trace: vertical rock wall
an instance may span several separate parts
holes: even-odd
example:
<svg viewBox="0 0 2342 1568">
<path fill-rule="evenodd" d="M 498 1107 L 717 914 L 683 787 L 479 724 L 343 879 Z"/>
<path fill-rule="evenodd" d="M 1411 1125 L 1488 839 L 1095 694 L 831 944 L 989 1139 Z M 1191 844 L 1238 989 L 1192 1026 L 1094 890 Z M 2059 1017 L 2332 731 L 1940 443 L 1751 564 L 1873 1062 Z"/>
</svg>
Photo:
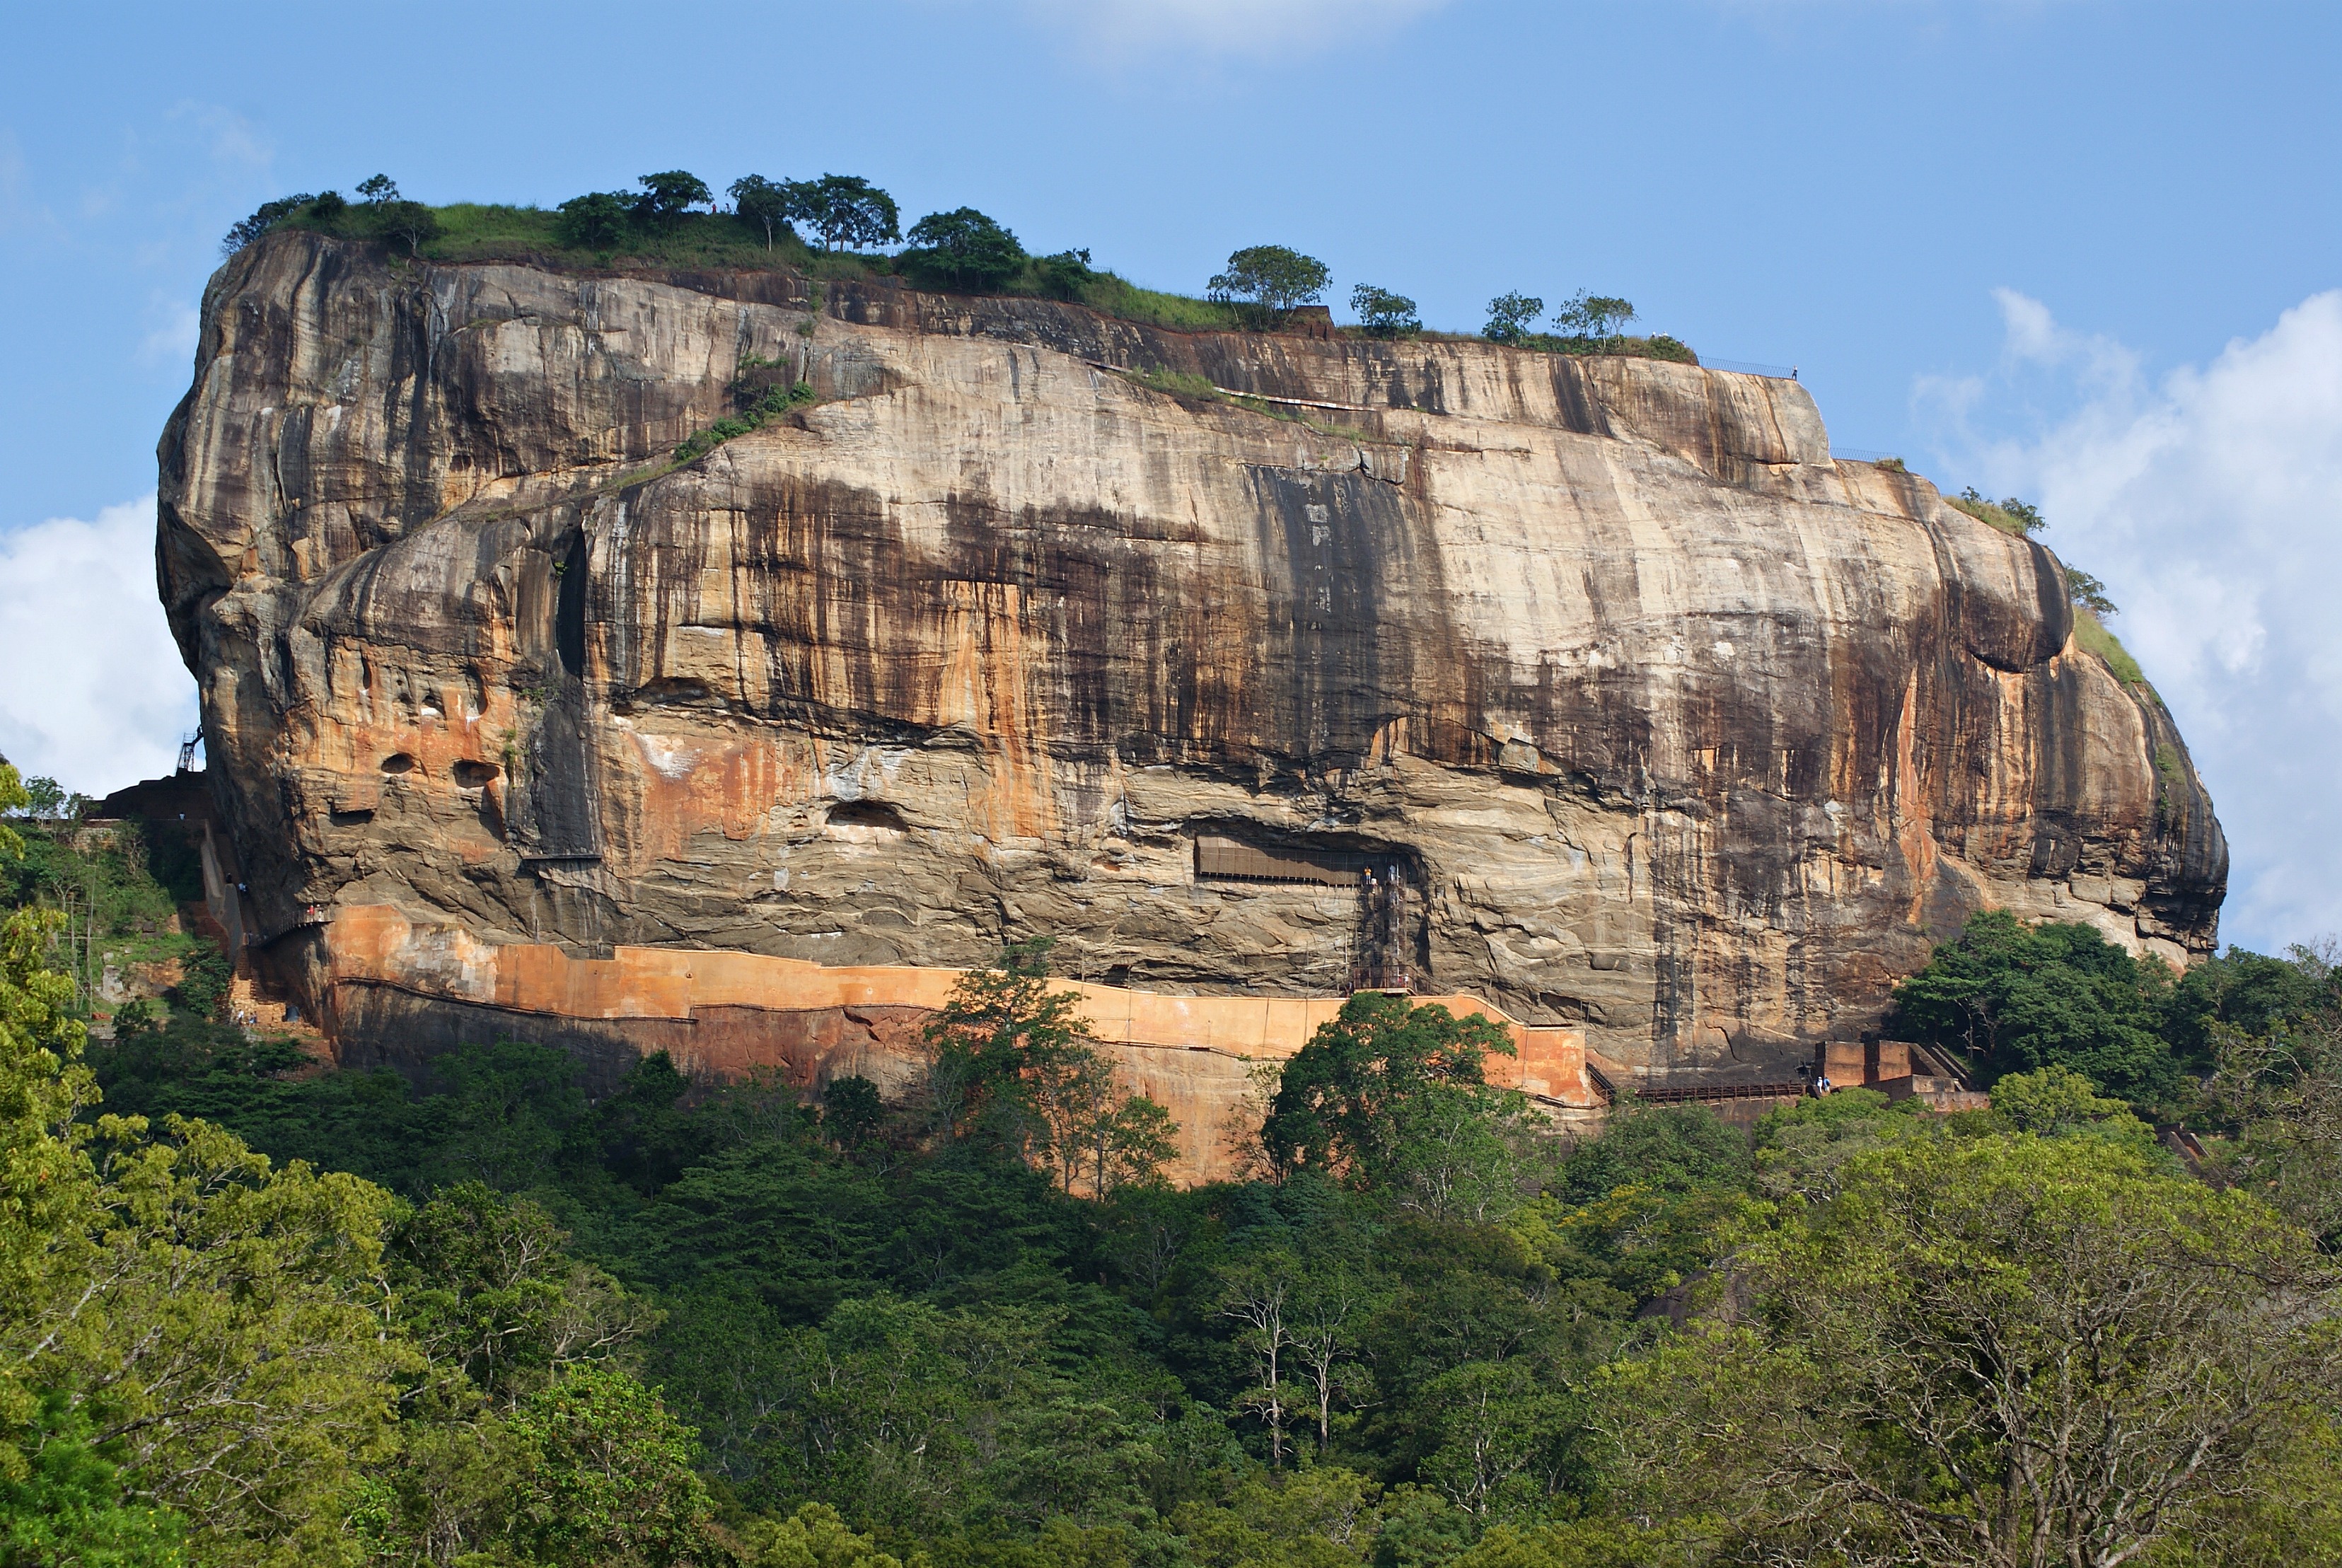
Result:
<svg viewBox="0 0 2342 1568">
<path fill-rule="evenodd" d="M 1161 332 L 1054 304 L 807 285 L 789 274 L 583 277 L 524 265 L 395 265 L 365 247 L 279 233 L 234 257 L 207 291 L 195 385 L 164 435 L 159 559 L 164 602 L 202 690 L 210 756 L 273 954 L 335 1014 L 333 922 L 371 906 L 479 943 L 745 952 L 836 964 L 965 964 L 1038 932 L 1075 976 L 1166 992 L 1338 994 L 1367 955 L 1356 880 L 1240 881 L 1197 874 L 1198 835 L 1396 879 L 1405 893 L 1389 954 L 1423 989 L 1476 993 L 1529 1024 L 1576 1025 L 1609 1058 L 1675 1073 L 1759 1074 L 1875 1024 L 1892 983 L 1980 906 L 2083 920 L 2177 963 L 2213 944 L 2227 852 L 2210 805 L 2159 703 L 2078 646 L 2049 554 L 1950 509 L 1921 477 L 1831 459 L 1820 417 L 1799 385 L 1656 362 L 1541 355 L 1484 344 Z M 670 449 L 731 412 L 742 375 L 808 379 L 820 402 L 680 465 Z M 399 1007 L 347 1010 L 365 1051 L 420 1050 L 435 982 L 418 972 Z M 1200 379 L 1256 401 L 1151 390 Z"/>
</svg>

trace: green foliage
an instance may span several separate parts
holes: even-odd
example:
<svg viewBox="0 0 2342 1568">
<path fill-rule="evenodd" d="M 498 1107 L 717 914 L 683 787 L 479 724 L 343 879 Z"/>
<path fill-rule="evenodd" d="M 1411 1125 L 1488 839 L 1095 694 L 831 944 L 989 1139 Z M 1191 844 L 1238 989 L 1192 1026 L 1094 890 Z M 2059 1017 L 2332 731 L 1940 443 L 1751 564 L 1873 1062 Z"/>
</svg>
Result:
<svg viewBox="0 0 2342 1568">
<path fill-rule="evenodd" d="M 1012 234 L 983 213 L 966 206 L 949 212 L 928 215 L 913 226 L 906 239 L 911 248 L 899 259 L 915 278 L 939 279 L 957 290 L 984 292 L 996 289 L 1024 270 L 1028 257 Z"/>
<path fill-rule="evenodd" d="M 967 973 L 924 1029 L 924 1039 L 935 1056 L 927 1089 L 937 1126 L 1056 1172 L 1066 1193 L 1083 1185 L 1093 1197 L 1105 1197 L 1119 1187 L 1158 1181 L 1160 1166 L 1176 1154 L 1176 1125 L 1161 1106 L 1141 1095 L 1122 1094 L 1077 1011 L 1077 995 L 1048 989 L 1046 964 L 1050 942 L 1042 938 L 1007 947 L 995 965 Z"/>
<path fill-rule="evenodd" d="M 175 963 L 194 976 L 190 998 L 198 1005 L 210 1005 L 215 987 L 225 988 L 225 961 L 210 944 L 179 932 L 174 904 L 201 896 L 198 849 L 184 827 L 176 823 L 125 824 L 101 828 L 33 820 L 21 834 L 0 824 L 0 845 L 14 844 L 17 854 L 0 853 L 0 903 L 72 912 L 68 928 L 58 932 L 58 962 L 79 979 L 83 1004 L 108 964 L 126 973 L 142 964 L 164 968 Z"/>
<path fill-rule="evenodd" d="M 1794 1196 L 1812 1203 L 1834 1196 L 1842 1189 L 1846 1167 L 1857 1157 L 1927 1131 L 1923 1103 L 1914 1098 L 1893 1102 L 1878 1091 L 1848 1087 L 1820 1097 L 1805 1099 L 1767 1114 L 1755 1132 L 1756 1187 L 1766 1197 L 1779 1200 Z"/>
<path fill-rule="evenodd" d="M 89 1413 L 54 1391 L 43 1397 L 31 1430 L 10 1434 L 13 1452 L 23 1456 L 22 1469 L 0 1473 L 0 1563 L 16 1568 L 68 1563 L 81 1568 L 180 1568 L 185 1562 L 186 1521 L 171 1512 L 128 1499 L 117 1463 L 94 1443 Z"/>
<path fill-rule="evenodd" d="M 1369 335 L 1386 338 L 1416 335 L 1423 329 L 1414 300 L 1367 284 L 1356 285 L 1350 297 L 1351 309 L 1359 318 L 1360 325 Z"/>
<path fill-rule="evenodd" d="M 1724 1123 L 1706 1106 L 1646 1107 L 1628 1104 L 1615 1116 L 1601 1139 L 1580 1146 L 1565 1165 L 1557 1192 L 1567 1200 L 1580 1203 L 1595 1201 L 1627 1185 L 1646 1186 L 1675 1194 L 1741 1183 L 1747 1167 L 1749 1144 L 1746 1134 Z"/>
<path fill-rule="evenodd" d="M 422 203 L 400 201 L 384 204 L 374 215 L 374 227 L 376 233 L 386 238 L 404 243 L 412 255 L 419 255 L 423 245 L 438 235 L 439 229 L 436 213 Z"/>
<path fill-rule="evenodd" d="M 80 1027 L 64 1014 L 71 986 L 40 966 L 44 920 L 21 909 L 0 930 L 0 1483 L 7 1484 L 5 1527 L 19 1544 L 75 1539 L 99 1561 L 172 1562 L 181 1518 L 206 1555 L 227 1551 L 245 1562 L 299 1561 L 325 1543 L 336 1499 L 388 1443 L 392 1380 L 414 1367 L 414 1353 L 386 1331 L 380 1247 L 389 1195 L 349 1176 L 275 1166 L 222 1130 L 173 1119 L 157 1137 L 138 1119 L 77 1120 L 96 1099 L 89 1071 L 79 1065 Z M 107 1497 L 106 1466 L 125 1483 Z"/>
<path fill-rule="evenodd" d="M 2143 1107 L 2168 1106 L 2181 1089 L 2182 1064 L 2161 1033 L 2176 979 L 2157 959 L 2135 960 L 2087 925 L 2058 922 L 2026 926 L 2005 911 L 1987 911 L 1972 917 L 1957 941 L 1937 947 L 1927 966 L 1896 988 L 1897 1024 L 1913 1038 L 1948 1050 L 1987 1084 L 2005 1074 L 2056 1066 L 2070 1067 L 2105 1092 Z"/>
<path fill-rule="evenodd" d="M 2101 618 L 2109 617 L 2118 613 L 2117 607 L 2110 599 L 2101 580 L 2076 567 L 2065 566 L 2063 570 L 2066 580 L 2070 602 Z"/>
<path fill-rule="evenodd" d="M 1621 1456 L 1621 1501 L 1638 1512 L 1727 1523 L 1729 1559 L 1995 1565 L 2028 1560 L 2113 1565 L 2177 1534 L 2318 1439 L 2324 1408 L 2342 1389 L 2342 1356 L 2327 1316 L 2334 1286 L 2295 1232 L 2255 1198 L 2168 1174 L 2143 1149 L 2118 1138 L 1917 1137 L 1856 1161 L 1840 1193 L 1739 1252 L 1748 1305 L 1611 1373 L 1605 1423 Z"/>
<path fill-rule="evenodd" d="M 637 183 L 643 189 L 633 204 L 633 217 L 649 228 L 668 229 L 676 225 L 694 206 L 712 205 L 712 193 L 705 182 L 686 171 L 675 170 L 638 176 Z"/>
<path fill-rule="evenodd" d="M 617 194 L 596 192 L 574 197 L 560 204 L 557 234 L 562 245 L 585 250 L 608 250 L 618 246 L 628 235 L 633 205 Z"/>
<path fill-rule="evenodd" d="M 1544 312 L 1544 299 L 1509 292 L 1492 299 L 1487 305 L 1487 320 L 1481 335 L 1492 342 L 1516 344 L 1530 335 L 1529 327 Z"/>
<path fill-rule="evenodd" d="M 29 810 L 33 798 L 15 765 L 0 759 L 0 819 L 4 819 Z M 21 835 L 0 820 L 0 865 L 6 865 L 21 858 L 25 852 L 24 841 Z"/>
<path fill-rule="evenodd" d="M 738 414 L 723 419 L 690 437 L 673 451 L 677 463 L 693 462 L 728 440 L 755 432 L 795 409 L 811 405 L 819 400 L 811 384 L 797 382 L 786 387 L 771 386 L 751 400 L 745 400 Z"/>
<path fill-rule="evenodd" d="M 822 239 L 826 250 L 865 249 L 899 241 L 899 208 L 891 197 L 862 177 L 826 174 L 816 180 L 788 182 L 789 215 Z"/>
<path fill-rule="evenodd" d="M 657 1568 L 701 1560 L 713 1506 L 693 1465 L 696 1449 L 691 1433 L 667 1413 L 651 1390 L 616 1368 L 590 1364 L 570 1368 L 523 1403 L 509 1423 L 524 1452 L 514 1498 L 519 1533 L 531 1549 L 534 1561 L 552 1568 L 605 1568 L 613 1563 Z"/>
<path fill-rule="evenodd" d="M 2142 669 L 2112 632 L 2087 608 L 2077 604 L 2075 611 L 2074 640 L 2078 646 L 2102 659 L 2117 679 L 2127 684 L 2144 684 L 2145 679 Z"/>
<path fill-rule="evenodd" d="M 1264 325 L 1294 307 L 1318 300 L 1330 281 L 1330 272 L 1323 263 L 1282 245 L 1256 245 L 1231 253 L 1225 270 L 1207 281 L 1207 293 L 1216 299 L 1247 302 L 1256 314 L 1256 321 Z"/>
<path fill-rule="evenodd" d="M 2271 1009 L 2258 1028 L 2214 1023 L 2217 1068 L 2209 1084 L 2212 1104 L 2229 1137 L 2216 1153 L 2216 1168 L 2223 1177 L 2259 1193 L 2317 1237 L 2329 1253 L 2342 1252 L 2342 1014 L 2331 1001 L 2332 968 L 2320 955 L 2302 952 L 2295 966 L 2303 979 L 2327 994 L 2311 1000 L 2296 1001 L 2282 1013 Z"/>
<path fill-rule="evenodd" d="M 444 1188 L 399 1221 L 391 1235 L 388 1276 L 399 1301 L 403 1327 L 444 1383 L 452 1377 L 505 1410 L 572 1365 L 606 1358 L 652 1327 L 656 1316 L 626 1295 L 607 1274 L 565 1252 L 568 1237 L 537 1203 L 505 1198 L 480 1182 Z"/>
<path fill-rule="evenodd" d="M 400 193 L 395 182 L 385 174 L 378 173 L 360 182 L 355 188 L 362 200 L 368 205 L 378 206 L 400 199 Z"/>
<path fill-rule="evenodd" d="M 2099 1095 L 2090 1079 L 2069 1067 L 2057 1064 L 2034 1072 L 2005 1074 L 1994 1085 L 1991 1111 L 1995 1117 L 2013 1130 L 2042 1136 L 2059 1136 L 2081 1132 L 2102 1133 L 2144 1144 L 2152 1143 L 2151 1129 L 2133 1116 L 2126 1102 Z"/>
<path fill-rule="evenodd" d="M 1158 366 L 1148 366 L 1126 373 L 1129 379 L 1152 390 L 1203 401 L 1222 401 L 1225 395 L 1208 378 L 1200 375 L 1179 372 Z"/>
<path fill-rule="evenodd" d="M 2022 537 L 2039 529 L 2044 524 L 2037 511 L 2013 498 L 1998 503 L 1992 502 L 1970 486 L 1957 496 L 1946 497 L 1947 504 L 2003 532 Z"/>
<path fill-rule="evenodd" d="M 1101 272 L 1080 288 L 1079 302 L 1105 314 L 1178 330 L 1229 330 L 1246 325 L 1245 308 L 1226 301 L 1207 300 L 1142 288 L 1110 273 Z"/>
<path fill-rule="evenodd" d="M 223 257 L 233 255 L 315 199 L 306 192 L 265 203 L 253 213 L 233 225 L 223 238 L 220 246 Z"/>
<path fill-rule="evenodd" d="M 1041 292 L 1049 297 L 1072 302 L 1081 302 L 1093 285 L 1111 275 L 1093 269 L 1090 251 L 1086 249 L 1072 249 L 1035 259 L 1032 265 L 1035 280 Z"/>
<path fill-rule="evenodd" d="M 2297 944 L 2282 959 L 2232 946 L 2221 954 L 2196 962 L 2177 982 L 2167 1016 L 2166 1032 L 2178 1054 L 2190 1064 L 2209 1063 L 2223 1042 L 2237 1038 L 2286 1040 L 2317 1027 L 2342 1004 L 2342 974 L 2319 952 Z"/>
<path fill-rule="evenodd" d="M 37 776 L 21 781 L 24 804 L 19 808 L 36 821 L 55 821 L 66 814 L 67 794 L 55 778 Z"/>
<path fill-rule="evenodd" d="M 776 233 L 788 233 L 791 202 L 786 185 L 750 174 L 732 182 L 727 193 L 733 200 L 735 215 L 744 223 L 754 225 L 762 232 L 767 253 L 772 250 Z"/>
<path fill-rule="evenodd" d="M 2321 1235 L 2342 1233 L 2342 1065 L 2332 964 L 2232 952 L 2177 981 L 2072 929 L 1982 920 L 1937 956 L 1914 996 L 1998 1063 L 1993 1110 L 1946 1119 L 1858 1089 L 1777 1110 L 1749 1137 L 1701 1108 L 1626 1105 L 1567 1154 L 1484 1074 L 1502 1032 L 1393 996 L 1361 996 L 1264 1086 L 1280 1180 L 1176 1191 L 1154 1179 L 1174 1132 L 1160 1106 L 1119 1091 L 1037 943 L 968 975 L 928 1035 L 935 1070 L 888 1103 L 867 1078 L 833 1078 L 814 1104 L 774 1074 L 696 1084 L 658 1054 L 590 1098 L 565 1052 L 511 1042 L 452 1050 L 422 1079 L 306 1070 L 298 1051 L 174 1010 L 91 1054 L 108 1104 L 162 1122 L 96 1124 L 67 980 L 43 968 L 55 919 L 23 910 L 0 933 L 0 1543 L 91 1563 L 772 1563 L 798 1568 L 1511 1567 L 1739 1560 L 1968 1562 L 1897 1533 L 1908 1500 L 1972 1521 L 1958 1479 L 2037 1431 L 2054 1366 L 2089 1420 L 2127 1434 L 2117 1483 L 2133 1486 L 2195 1422 L 2215 1480 L 2183 1483 L 2147 1562 L 2260 1563 L 2335 1536 L 2329 1284 L 2307 1239 L 2258 1206 L 2264 1194 Z M 2227 1193 L 2192 1182 L 2087 1068 L 2134 1055 L 2141 1029 L 2175 1062 L 2220 1068 L 2196 1115 Z M 82 841 L 33 824 L 9 874 L 27 895 L 79 874 L 127 920 L 168 914 L 156 840 Z M 2013 1348 L 2018 1384 L 1982 1392 L 1981 1343 Z M 231 1431 L 202 1396 L 225 1387 L 237 1403 Z M 328 1159 L 351 1175 L 260 1158 Z M 0 769 L 0 811 L 25 793 Z"/>
<path fill-rule="evenodd" d="M 1707 1272 L 1751 1218 L 1749 1139 L 1703 1106 L 1650 1107 L 1626 1104 L 1599 1139 L 1581 1144 L 1562 1168 L 1557 1182 L 1506 1225 L 1556 1276 L 1573 1281 L 1572 1293 L 1584 1308 L 1606 1316 L 1661 1296 Z"/>
<path fill-rule="evenodd" d="M 834 1508 L 823 1503 L 808 1502 L 786 1517 L 766 1517 L 753 1522 L 740 1533 L 744 1568 L 904 1568 L 900 1559 L 881 1550 L 872 1535 L 854 1533 Z"/>
<path fill-rule="evenodd" d="M 1483 1061 L 1486 1054 L 1514 1054 L 1511 1040 L 1501 1027 L 1479 1014 L 1456 1019 L 1443 1005 L 1416 1007 L 1405 997 L 1368 992 L 1353 997 L 1286 1065 L 1260 1136 L 1271 1169 L 1286 1176 L 1306 1166 L 1362 1188 L 1404 1191 L 1421 1202 L 1444 1208 L 1452 1196 L 1479 1218 L 1502 1202 L 1501 1188 L 1508 1173 L 1494 1124 L 1516 1107 L 1484 1080 Z"/>
<path fill-rule="evenodd" d="M 224 1007 L 234 975 L 234 965 L 225 954 L 208 943 L 192 947 L 181 961 L 182 975 L 170 993 L 172 1002 L 198 1020 L 217 1019 Z"/>
<path fill-rule="evenodd" d="M 1616 296 L 1596 296 L 1582 291 L 1565 302 L 1554 317 L 1555 325 L 1564 338 L 1584 339 L 1602 352 L 1620 335 L 1620 330 L 1638 315 L 1630 302 Z"/>
<path fill-rule="evenodd" d="M 1716 1522 L 1696 1518 L 1646 1525 L 1615 1518 L 1596 1517 L 1520 1528 L 1499 1524 L 1467 1552 L 1453 1559 L 1451 1568 L 1679 1568 L 1708 1561 L 1721 1532 Z"/>
</svg>

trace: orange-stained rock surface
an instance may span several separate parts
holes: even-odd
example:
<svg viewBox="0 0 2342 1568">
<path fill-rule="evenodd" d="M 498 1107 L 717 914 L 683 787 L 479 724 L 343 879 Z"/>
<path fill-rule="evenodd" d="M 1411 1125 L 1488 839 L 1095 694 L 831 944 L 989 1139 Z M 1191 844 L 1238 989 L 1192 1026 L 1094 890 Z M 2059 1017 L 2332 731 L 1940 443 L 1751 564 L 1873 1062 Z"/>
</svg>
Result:
<svg viewBox="0 0 2342 1568">
<path fill-rule="evenodd" d="M 710 1065 L 900 1055 L 922 1004 L 899 991 L 775 1012 L 725 967 L 795 961 L 834 976 L 965 967 L 1033 933 L 1109 1012 L 1186 1006 L 1213 1030 L 1330 1004 L 1363 969 L 1403 968 L 1419 990 L 1478 996 L 1526 1027 L 1571 1032 L 1637 1074 L 1762 1081 L 1877 1028 L 1892 984 L 1978 907 L 2088 921 L 2125 945 L 2182 962 L 2212 947 L 2227 857 L 2213 809 L 2161 704 L 2077 644 L 2059 566 L 2045 549 L 1957 513 L 1917 475 L 1831 457 L 1820 416 L 1799 384 L 1644 360 L 1540 355 L 1477 342 L 1161 331 L 1043 300 L 966 299 L 771 275 L 577 275 L 523 265 L 395 265 L 382 250 L 280 231 L 232 257 L 206 291 L 195 385 L 163 438 L 158 553 L 164 601 L 201 691 L 211 774 L 270 965 L 292 978 L 349 1058 L 413 1062 L 461 1038 L 528 1030 L 612 1064 L 662 1045 Z M 820 401 L 684 464 L 671 451 L 776 377 L 810 382 Z M 1129 1033 L 1131 1070 L 1215 1114 L 1224 1057 Z M 1307 875 L 1245 882 L 1204 868 L 1200 841 L 1238 846 L 1211 864 L 1308 863 Z M 1242 404 L 1151 391 L 1156 369 L 1271 401 Z M 395 914 L 410 934 L 381 954 L 353 942 Z M 1379 928 L 1354 875 L 1403 894 Z"/>
<path fill-rule="evenodd" d="M 906 1087 L 926 1065 L 918 1029 L 946 1000 L 964 971 L 907 966 L 833 967 L 756 954 L 616 947 L 608 959 L 577 958 L 548 944 L 485 944 L 452 927 L 418 926 L 388 904 L 345 907 L 325 935 L 332 964 L 322 987 L 339 1014 L 467 1005 L 493 1011 L 506 1034 L 561 1040 L 601 1025 L 616 1040 L 653 1041 L 686 1072 L 707 1078 L 736 1079 L 756 1068 L 778 1068 L 789 1083 L 812 1090 L 846 1074 L 868 1077 L 888 1094 Z M 1252 1065 L 1289 1058 L 1343 1006 L 1343 997 L 1176 996 L 1068 981 L 1084 1020 L 1126 1084 L 1163 1104 L 1179 1124 L 1180 1154 L 1171 1174 L 1190 1183 L 1233 1174 L 1230 1143 L 1257 1132 L 1258 1113 Z M 1491 1080 L 1523 1090 L 1562 1121 L 1596 1115 L 1604 1103 L 1587 1077 L 1582 1033 L 1573 1028 L 1524 1026 L 1475 996 L 1416 996 L 1460 1016 L 1478 1012 L 1507 1026 L 1516 1054 L 1487 1059 Z M 622 1047 L 606 1065 L 622 1071 L 631 1055 Z"/>
</svg>

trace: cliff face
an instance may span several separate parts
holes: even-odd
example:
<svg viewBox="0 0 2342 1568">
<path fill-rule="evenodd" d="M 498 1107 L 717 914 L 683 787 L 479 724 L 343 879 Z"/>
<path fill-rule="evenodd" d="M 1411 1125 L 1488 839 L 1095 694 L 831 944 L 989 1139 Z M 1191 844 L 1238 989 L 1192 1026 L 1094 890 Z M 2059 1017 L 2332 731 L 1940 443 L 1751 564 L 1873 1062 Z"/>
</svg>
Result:
<svg viewBox="0 0 2342 1568">
<path fill-rule="evenodd" d="M 1336 994 L 1367 962 L 1433 991 L 1476 993 L 1530 1025 L 1576 1024 L 1610 1058 L 1667 1072 L 1756 1072 L 1876 1024 L 1892 983 L 1979 906 L 2081 920 L 2177 961 L 2212 946 L 2227 854 L 2211 806 L 2159 704 L 2077 646 L 2054 559 L 1953 510 L 1920 477 L 1830 459 L 1822 421 L 1799 385 L 1653 362 L 1543 356 L 1482 344 L 1166 333 L 1043 302 L 959 299 L 769 275 L 576 277 L 518 265 L 395 266 L 360 246 L 280 233 L 232 259 L 207 292 L 195 385 L 163 438 L 159 557 L 163 597 L 201 690 L 210 759 L 265 937 L 359 1055 L 412 1051 L 444 986 L 423 960 L 345 994 L 334 944 L 370 908 L 466 944 L 738 951 L 836 965 L 961 965 L 1028 933 L 1054 934 L 1066 973 L 1158 992 Z M 669 449 L 732 412 L 741 372 L 810 381 L 820 402 L 678 466 Z M 1151 370 L 1277 400 L 1249 407 L 1148 389 Z"/>
</svg>

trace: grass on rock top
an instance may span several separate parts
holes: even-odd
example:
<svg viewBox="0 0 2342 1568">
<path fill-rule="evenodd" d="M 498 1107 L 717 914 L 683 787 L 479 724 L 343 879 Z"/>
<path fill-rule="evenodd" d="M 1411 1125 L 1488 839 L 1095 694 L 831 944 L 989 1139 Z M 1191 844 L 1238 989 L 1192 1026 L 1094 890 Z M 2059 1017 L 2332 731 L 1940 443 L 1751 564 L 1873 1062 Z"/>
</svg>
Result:
<svg viewBox="0 0 2342 1568">
<path fill-rule="evenodd" d="M 2145 684 L 2145 678 L 2141 667 L 2111 630 L 2088 608 L 2078 604 L 2074 607 L 2075 623 L 2074 640 L 2082 648 L 2099 656 L 2120 680 L 2127 684 Z"/>
<path fill-rule="evenodd" d="M 776 233 L 768 245 L 763 227 L 726 214 L 686 213 L 666 224 L 631 224 L 620 243 L 605 248 L 565 244 L 560 213 L 546 208 L 499 204 L 459 203 L 430 209 L 437 231 L 411 250 L 423 260 L 451 264 L 506 261 L 599 270 L 649 266 L 740 270 L 790 269 L 819 282 L 900 275 L 928 287 L 934 280 L 911 275 L 905 257 L 817 250 L 792 232 Z M 1142 287 L 1109 271 L 1078 268 L 1079 275 L 1048 265 L 1058 258 L 1027 257 L 1017 273 L 988 293 L 1013 296 L 1060 298 L 1123 319 L 1180 331 L 1256 330 L 1257 307 Z M 1525 338 L 1519 346 L 1546 352 L 1600 353 L 1698 363 L 1691 350 L 1669 336 L 1605 340 Z M 281 225 L 346 238 L 379 238 L 365 208 L 354 206 L 325 219 L 305 205 L 280 221 Z M 1479 341 L 1475 335 L 1423 331 L 1425 340 Z M 386 240 L 394 258 L 410 253 L 405 240 Z M 1366 336 L 1361 328 L 1343 328 L 1346 335 Z"/>
</svg>

